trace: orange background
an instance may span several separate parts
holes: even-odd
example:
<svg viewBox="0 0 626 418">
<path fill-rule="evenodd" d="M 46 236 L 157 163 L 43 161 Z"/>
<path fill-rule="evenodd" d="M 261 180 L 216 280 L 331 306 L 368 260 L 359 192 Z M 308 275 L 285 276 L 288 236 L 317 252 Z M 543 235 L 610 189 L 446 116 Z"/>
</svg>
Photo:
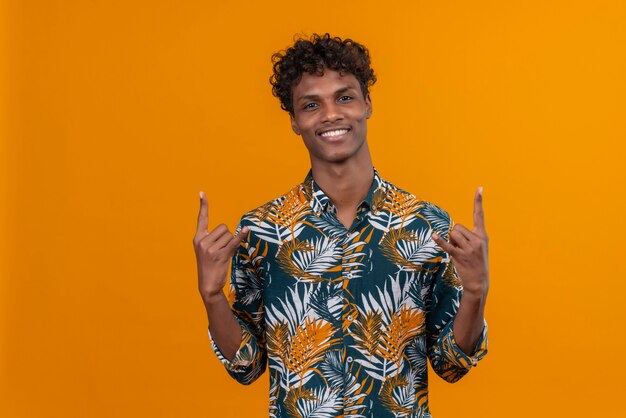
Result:
<svg viewBox="0 0 626 418">
<path fill-rule="evenodd" d="M 289 45 L 295 33 L 330 32 L 368 45 L 379 80 L 372 90 L 374 113 L 369 125 L 369 144 L 381 176 L 447 209 L 457 222 L 471 225 L 473 192 L 479 184 L 485 187 L 487 228 L 491 238 L 491 288 L 487 309 L 491 353 L 463 380 L 452 386 L 432 376 L 431 405 L 435 417 L 550 417 L 623 416 L 625 383 L 624 244 L 625 225 L 626 5 L 623 1 L 466 1 L 356 2 L 58 1 L 9 0 L 2 3 L 1 163 L 0 414 L 4 417 L 266 417 L 268 376 L 247 388 L 230 379 L 209 348 L 204 310 L 197 289 L 193 246 L 199 189 L 208 193 L 212 226 L 223 221 L 233 228 L 242 213 L 281 194 L 304 177 L 309 165 L 307 153 L 269 89 L 270 54 Z"/>
</svg>

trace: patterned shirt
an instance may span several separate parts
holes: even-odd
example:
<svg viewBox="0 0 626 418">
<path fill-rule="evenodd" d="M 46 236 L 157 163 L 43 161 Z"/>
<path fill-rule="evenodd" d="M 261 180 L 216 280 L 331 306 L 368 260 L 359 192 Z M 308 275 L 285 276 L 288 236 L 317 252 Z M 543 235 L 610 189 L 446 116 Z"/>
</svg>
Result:
<svg viewBox="0 0 626 418">
<path fill-rule="evenodd" d="M 462 287 L 451 259 L 430 237 L 434 230 L 446 239 L 453 225 L 448 214 L 437 206 L 421 200 L 385 181 L 374 171 L 374 180 L 366 197 L 358 207 L 356 217 L 348 230 L 337 218 L 335 206 L 314 181 L 310 171 L 303 182 L 284 195 L 244 215 L 238 227 L 248 226 L 250 230 L 233 257 L 229 301 L 242 329 L 242 342 L 232 361 L 224 357 L 209 334 L 212 348 L 230 375 L 243 384 L 251 384 L 269 367 L 270 387 L 269 417 L 431 417 L 428 406 L 427 357 L 437 375 L 450 382 L 459 381 L 487 352 L 487 324 L 471 356 L 466 355 L 454 342 L 453 323 L 462 295 Z"/>
</svg>

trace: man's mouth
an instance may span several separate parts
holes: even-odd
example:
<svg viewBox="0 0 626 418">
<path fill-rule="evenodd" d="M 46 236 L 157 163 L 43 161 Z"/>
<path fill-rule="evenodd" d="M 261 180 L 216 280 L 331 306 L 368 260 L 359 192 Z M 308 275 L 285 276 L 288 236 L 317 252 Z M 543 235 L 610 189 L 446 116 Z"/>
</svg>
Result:
<svg viewBox="0 0 626 418">
<path fill-rule="evenodd" d="M 343 128 L 339 128 L 341 129 L 336 129 L 323 132 L 322 131 L 319 135 L 326 138 L 331 138 L 343 135 L 347 133 L 351 129 Z"/>
</svg>

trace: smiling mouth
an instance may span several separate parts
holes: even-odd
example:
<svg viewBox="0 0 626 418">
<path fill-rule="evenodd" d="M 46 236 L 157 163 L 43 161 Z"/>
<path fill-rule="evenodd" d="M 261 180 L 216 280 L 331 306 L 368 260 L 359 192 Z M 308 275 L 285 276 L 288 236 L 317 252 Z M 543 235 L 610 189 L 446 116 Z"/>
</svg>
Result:
<svg viewBox="0 0 626 418">
<path fill-rule="evenodd" d="M 342 128 L 341 129 L 337 129 L 323 132 L 319 134 L 321 136 L 327 138 L 331 138 L 340 136 L 346 134 L 351 129 Z"/>
</svg>

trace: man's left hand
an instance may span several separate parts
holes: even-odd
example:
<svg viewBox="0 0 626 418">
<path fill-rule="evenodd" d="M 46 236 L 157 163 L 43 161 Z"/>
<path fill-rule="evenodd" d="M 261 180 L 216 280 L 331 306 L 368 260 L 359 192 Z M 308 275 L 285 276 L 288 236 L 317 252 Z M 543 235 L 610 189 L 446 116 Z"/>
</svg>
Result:
<svg viewBox="0 0 626 418">
<path fill-rule="evenodd" d="M 449 233 L 449 243 L 436 233 L 432 235 L 435 242 L 450 255 L 454 264 L 465 293 L 470 293 L 479 296 L 486 297 L 489 286 L 488 247 L 488 236 L 485 228 L 482 198 L 482 187 L 479 187 L 476 192 L 474 202 L 474 227 L 471 231 L 457 223 Z"/>
</svg>

